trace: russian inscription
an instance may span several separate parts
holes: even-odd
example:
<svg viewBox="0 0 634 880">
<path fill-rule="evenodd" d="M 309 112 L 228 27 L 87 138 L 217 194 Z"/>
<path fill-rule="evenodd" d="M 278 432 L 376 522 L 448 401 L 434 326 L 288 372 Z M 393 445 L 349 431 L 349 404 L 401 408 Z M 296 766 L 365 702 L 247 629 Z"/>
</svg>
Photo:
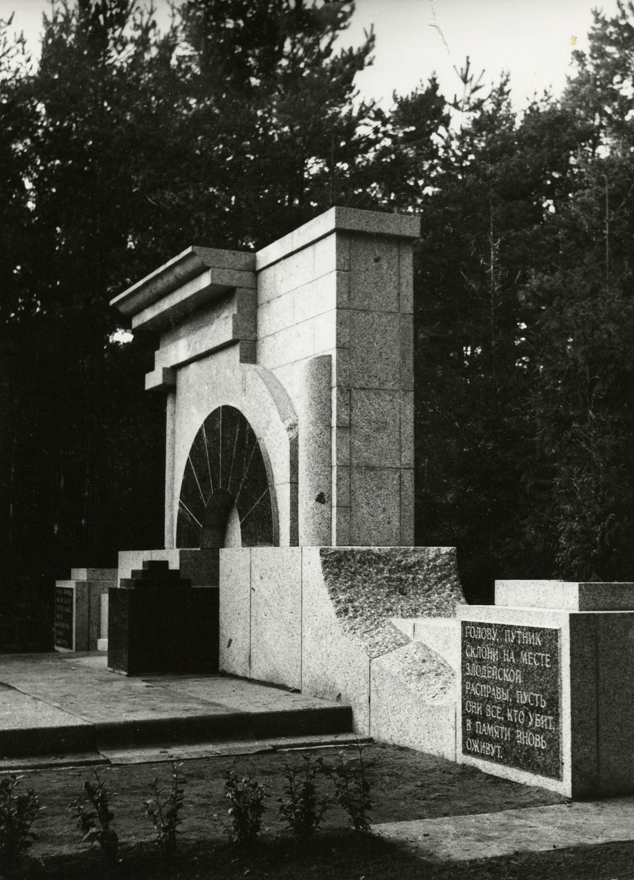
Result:
<svg viewBox="0 0 634 880">
<path fill-rule="evenodd" d="M 56 587 L 55 596 L 54 643 L 56 647 L 67 649 L 71 651 L 74 649 L 73 639 L 74 627 L 74 590 L 69 587 Z"/>
<path fill-rule="evenodd" d="M 462 621 L 461 639 L 462 669 L 462 753 L 554 779 L 562 779 L 562 763 L 560 697 L 561 690 L 559 630 L 508 624 L 490 624 Z"/>
</svg>

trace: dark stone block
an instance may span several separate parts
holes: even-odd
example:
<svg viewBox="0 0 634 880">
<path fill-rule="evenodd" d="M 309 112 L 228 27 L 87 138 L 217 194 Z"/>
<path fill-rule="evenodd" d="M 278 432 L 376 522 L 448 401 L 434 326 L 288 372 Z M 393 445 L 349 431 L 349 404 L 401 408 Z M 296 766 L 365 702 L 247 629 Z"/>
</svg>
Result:
<svg viewBox="0 0 634 880">
<path fill-rule="evenodd" d="M 108 665 L 115 670 L 131 675 L 158 673 L 194 673 L 218 671 L 218 587 L 181 588 L 160 584 L 148 589 L 143 586 L 136 589 L 109 589 Z"/>
<path fill-rule="evenodd" d="M 462 754 L 558 780 L 562 779 L 563 756 L 562 751 L 560 647 L 560 630 L 520 625 L 469 621 L 462 621 L 461 651 L 462 655 Z"/>
<path fill-rule="evenodd" d="M 177 571 L 169 569 L 169 560 L 143 560 L 142 565 L 142 570 L 150 571 L 154 573 L 161 572 L 170 572 L 174 574 L 178 574 Z"/>
</svg>

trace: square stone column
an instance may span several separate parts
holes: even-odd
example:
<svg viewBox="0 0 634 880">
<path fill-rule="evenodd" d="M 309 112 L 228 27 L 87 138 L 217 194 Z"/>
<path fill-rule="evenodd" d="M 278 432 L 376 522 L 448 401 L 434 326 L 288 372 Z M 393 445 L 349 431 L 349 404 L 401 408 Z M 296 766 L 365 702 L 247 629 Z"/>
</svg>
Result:
<svg viewBox="0 0 634 880">
<path fill-rule="evenodd" d="M 458 712 L 457 747 L 458 761 L 522 783 L 543 786 L 569 797 L 597 797 L 634 792 L 634 726 L 631 722 L 631 707 L 634 701 L 634 583 L 577 583 L 537 581 L 497 581 L 495 606 L 462 606 L 457 610 L 461 623 L 461 701 Z"/>
</svg>

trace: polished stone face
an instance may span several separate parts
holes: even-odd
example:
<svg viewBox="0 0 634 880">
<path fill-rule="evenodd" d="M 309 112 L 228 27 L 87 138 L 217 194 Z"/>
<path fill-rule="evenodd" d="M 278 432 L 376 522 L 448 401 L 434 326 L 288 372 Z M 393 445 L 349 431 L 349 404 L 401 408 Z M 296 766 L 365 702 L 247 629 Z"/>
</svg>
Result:
<svg viewBox="0 0 634 880">
<path fill-rule="evenodd" d="M 65 649 L 70 651 L 74 650 L 74 641 L 73 637 L 74 627 L 74 590 L 69 587 L 63 587 L 57 586 L 55 593 L 55 610 L 54 633 L 54 642 L 56 647 Z"/>
<path fill-rule="evenodd" d="M 487 622 L 463 621 L 461 628 L 462 684 L 461 704 L 462 720 L 462 754 L 558 780 L 563 779 L 561 711 L 560 631 L 556 629 Z"/>
<path fill-rule="evenodd" d="M 261 448 L 253 430 L 242 413 L 232 406 L 225 405 L 217 408 L 207 417 L 196 436 L 187 461 L 180 494 L 177 527 L 177 547 L 222 547 L 228 520 L 234 505 L 240 524 L 241 546 L 274 545 L 272 501 L 267 472 Z"/>
</svg>

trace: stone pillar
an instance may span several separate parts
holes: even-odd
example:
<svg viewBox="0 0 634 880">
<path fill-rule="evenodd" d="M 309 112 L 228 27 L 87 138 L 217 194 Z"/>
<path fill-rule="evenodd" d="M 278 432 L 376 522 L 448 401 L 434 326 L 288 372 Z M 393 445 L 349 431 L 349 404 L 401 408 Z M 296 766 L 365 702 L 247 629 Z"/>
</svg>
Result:
<svg viewBox="0 0 634 880">
<path fill-rule="evenodd" d="M 166 403 L 166 452 L 165 475 L 165 549 L 175 548 L 176 517 L 174 509 L 175 499 L 175 474 L 174 470 L 175 462 L 175 443 L 176 421 L 175 409 L 176 405 L 176 390 L 172 388 L 167 392 Z"/>
<path fill-rule="evenodd" d="M 329 354 L 309 359 L 303 364 L 299 379 L 298 406 L 300 412 L 298 469 L 299 473 L 299 545 L 321 546 L 332 544 L 332 511 L 333 497 L 331 441 L 331 389 L 332 359 Z"/>
<path fill-rule="evenodd" d="M 611 796 L 634 792 L 634 726 L 631 722 L 631 707 L 634 700 L 634 653 L 631 646 L 634 629 L 634 583 L 572 583 L 557 581 L 497 581 L 495 606 L 464 606 L 457 609 L 461 624 L 461 704 L 458 708 L 457 761 L 521 783 L 543 786 L 573 798 Z"/>
</svg>

